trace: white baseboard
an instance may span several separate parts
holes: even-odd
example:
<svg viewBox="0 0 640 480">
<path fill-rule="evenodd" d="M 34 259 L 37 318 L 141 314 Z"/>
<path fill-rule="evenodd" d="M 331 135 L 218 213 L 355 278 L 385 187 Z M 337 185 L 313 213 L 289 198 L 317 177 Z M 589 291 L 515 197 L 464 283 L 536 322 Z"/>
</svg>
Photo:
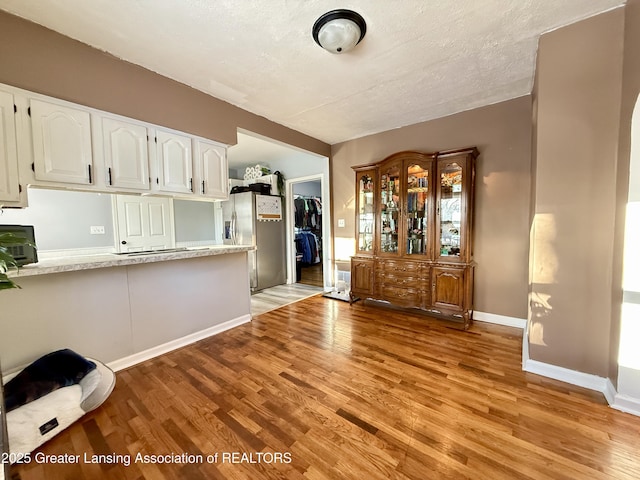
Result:
<svg viewBox="0 0 640 480">
<path fill-rule="evenodd" d="M 604 395 L 607 400 L 608 404 L 612 407 L 615 402 L 615 397 L 618 395 L 615 387 L 611 381 L 611 380 L 607 378 L 606 382 L 605 389 L 603 392 Z"/>
<path fill-rule="evenodd" d="M 613 402 L 609 402 L 611 407 L 618 410 L 638 416 L 640 416 L 640 399 L 621 394 L 616 393 Z"/>
<path fill-rule="evenodd" d="M 473 320 L 478 321 L 513 327 L 524 329 L 526 326 L 527 320 L 518 318 L 476 311 L 473 311 Z"/>
<path fill-rule="evenodd" d="M 601 392 L 605 397 L 610 407 L 624 412 L 640 416 L 640 400 L 629 396 L 618 394 L 613 384 L 610 379 L 580 372 L 530 359 L 529 354 L 528 334 L 525 329 L 523 336 L 523 344 L 522 369 L 525 371 L 568 383 L 574 385 Z"/>
<path fill-rule="evenodd" d="M 604 394 L 607 387 L 607 382 L 610 383 L 609 379 L 598 376 L 577 371 L 529 359 L 523 363 L 523 370 L 532 373 L 536 374 L 592 390 L 598 391 Z"/>
<path fill-rule="evenodd" d="M 247 314 L 203 330 L 157 346 L 114 361 L 107 364 L 113 371 L 119 371 L 158 356 L 188 345 L 251 321 L 251 315 Z"/>
</svg>

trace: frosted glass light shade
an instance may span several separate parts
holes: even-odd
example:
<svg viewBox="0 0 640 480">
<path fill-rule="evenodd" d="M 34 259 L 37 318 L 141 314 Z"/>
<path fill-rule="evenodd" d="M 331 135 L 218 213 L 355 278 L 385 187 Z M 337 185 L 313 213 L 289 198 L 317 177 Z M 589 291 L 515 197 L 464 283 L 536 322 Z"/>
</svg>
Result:
<svg viewBox="0 0 640 480">
<path fill-rule="evenodd" d="M 332 53 L 344 53 L 354 48 L 362 39 L 366 31 L 366 24 L 363 18 L 355 12 L 348 10 L 334 10 L 323 15 L 316 21 L 313 27 L 313 36 L 315 41 L 323 48 Z"/>
</svg>

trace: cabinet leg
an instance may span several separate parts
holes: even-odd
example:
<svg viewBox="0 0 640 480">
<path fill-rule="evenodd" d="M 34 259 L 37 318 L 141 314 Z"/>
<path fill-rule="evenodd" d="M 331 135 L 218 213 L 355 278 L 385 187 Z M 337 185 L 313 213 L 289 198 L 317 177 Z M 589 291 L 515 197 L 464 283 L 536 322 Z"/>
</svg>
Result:
<svg viewBox="0 0 640 480">
<path fill-rule="evenodd" d="M 465 311 L 463 315 L 464 321 L 464 328 L 465 330 L 469 329 L 471 324 L 472 319 L 472 315 L 469 311 Z"/>
</svg>

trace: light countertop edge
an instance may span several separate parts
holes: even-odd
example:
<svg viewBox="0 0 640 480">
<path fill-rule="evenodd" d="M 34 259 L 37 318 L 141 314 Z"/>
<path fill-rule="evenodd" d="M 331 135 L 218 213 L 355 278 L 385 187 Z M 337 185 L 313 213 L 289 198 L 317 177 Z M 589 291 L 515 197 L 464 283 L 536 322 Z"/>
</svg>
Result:
<svg viewBox="0 0 640 480">
<path fill-rule="evenodd" d="M 117 267 L 174 260 L 223 255 L 250 251 L 256 248 L 252 246 L 242 246 L 220 245 L 203 248 L 199 247 L 171 252 L 148 253 L 130 256 L 126 255 L 108 254 L 73 256 L 43 259 L 37 263 L 26 265 L 17 270 L 10 271 L 9 276 L 18 280 L 22 277 L 58 273 L 113 267 Z"/>
</svg>

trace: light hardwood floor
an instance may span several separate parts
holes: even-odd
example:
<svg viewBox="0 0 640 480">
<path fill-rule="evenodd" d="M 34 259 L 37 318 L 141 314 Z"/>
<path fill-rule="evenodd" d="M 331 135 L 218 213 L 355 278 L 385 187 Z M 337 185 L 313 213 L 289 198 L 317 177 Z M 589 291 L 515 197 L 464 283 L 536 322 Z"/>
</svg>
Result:
<svg viewBox="0 0 640 480">
<path fill-rule="evenodd" d="M 251 295 L 251 314 L 255 316 L 280 307 L 324 292 L 322 287 L 303 284 L 299 283 L 294 284 L 284 284 L 268 288 Z"/>
<path fill-rule="evenodd" d="M 46 454 L 113 455 L 158 455 L 187 453 L 202 456 L 203 462 L 170 464 L 154 463 L 99 463 L 57 464 L 33 462 L 18 468 L 23 480 L 42 479 L 253 479 L 355 479 L 360 480 L 499 479 L 640 479 L 640 418 L 610 409 L 599 394 L 521 371 L 521 330 L 478 323 L 465 333 L 437 321 L 317 296 L 256 316 L 252 322 L 118 373 L 117 387 L 106 403 L 39 449 Z M 217 463 L 207 463 L 206 457 L 218 453 Z M 273 461 L 279 453 L 283 462 Z"/>
</svg>

